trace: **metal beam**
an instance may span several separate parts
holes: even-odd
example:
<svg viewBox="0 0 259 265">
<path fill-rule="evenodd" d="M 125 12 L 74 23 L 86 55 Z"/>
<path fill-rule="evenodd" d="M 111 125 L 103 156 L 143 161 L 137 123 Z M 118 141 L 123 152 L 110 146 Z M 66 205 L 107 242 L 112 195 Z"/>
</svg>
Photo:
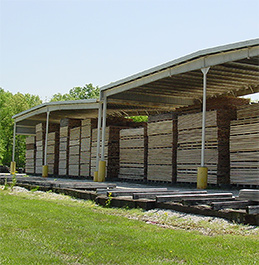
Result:
<svg viewBox="0 0 259 265">
<path fill-rule="evenodd" d="M 97 137 L 97 145 L 96 162 L 96 171 L 98 171 L 99 162 L 100 156 L 100 139 L 101 129 L 102 113 L 102 104 L 103 103 L 99 102 L 98 118 L 98 122 Z"/>
<path fill-rule="evenodd" d="M 16 128 L 16 134 L 19 135 L 36 135 L 36 133 L 35 126 L 27 126 L 17 125 Z"/>
<path fill-rule="evenodd" d="M 49 123 L 49 118 L 50 112 L 48 109 L 47 113 L 46 124 L 45 141 L 45 145 L 44 160 L 44 165 L 47 165 L 47 153 L 48 139 Z"/>
<path fill-rule="evenodd" d="M 103 104 L 103 109 L 102 126 L 102 141 L 101 156 L 101 160 L 104 161 L 105 145 L 105 138 L 106 122 L 107 106 L 107 99 L 104 95 Z"/>
<path fill-rule="evenodd" d="M 196 101 L 194 99 L 188 98 L 173 97 L 160 95 L 155 95 L 155 96 L 147 94 L 141 93 L 126 93 L 124 94 L 117 94 L 112 96 L 111 98 L 114 99 L 121 99 L 127 101 L 136 101 L 144 103 L 153 103 L 157 104 L 157 103 L 169 105 L 183 105 L 188 106 L 186 105 L 191 105 L 195 104 Z"/>
<path fill-rule="evenodd" d="M 16 161 L 15 160 L 15 147 L 16 133 L 16 122 L 14 122 L 14 126 L 13 129 L 14 127 L 13 132 L 13 143 L 12 158 L 12 162 Z"/>
<path fill-rule="evenodd" d="M 206 96 L 207 78 L 207 74 L 209 70 L 209 66 L 208 68 L 202 68 L 201 70 L 203 74 L 203 107 L 202 124 L 202 142 L 201 159 L 201 167 L 204 167 L 205 155 L 205 150 L 206 126 Z"/>
</svg>

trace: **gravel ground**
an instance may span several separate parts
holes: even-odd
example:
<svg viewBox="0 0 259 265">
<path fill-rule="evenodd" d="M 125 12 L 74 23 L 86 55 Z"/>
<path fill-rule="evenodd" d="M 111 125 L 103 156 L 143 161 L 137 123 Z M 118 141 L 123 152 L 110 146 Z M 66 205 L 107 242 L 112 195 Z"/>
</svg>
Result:
<svg viewBox="0 0 259 265">
<path fill-rule="evenodd" d="M 174 229 L 178 229 L 196 231 L 204 235 L 210 236 L 217 235 L 230 234 L 246 236 L 250 235 L 254 235 L 259 237 L 259 227 L 255 226 L 238 224 L 231 222 L 221 218 L 212 217 L 189 214 L 184 213 L 171 210 L 167 210 L 155 209 L 147 211 L 143 211 L 135 209 L 131 210 L 119 209 L 105 209 L 91 202 L 91 207 L 99 211 L 103 211 L 107 214 L 117 215 L 145 222 L 151 225 L 155 225 L 166 228 Z M 68 196 L 63 195 L 50 192 L 34 191 L 33 192 L 19 186 L 15 186 L 12 191 L 10 189 L 9 193 L 14 195 L 23 193 L 27 196 L 32 198 L 36 197 L 48 200 L 62 200 L 75 201 L 79 203 L 90 203 L 79 199 L 74 199 Z M 3 185 L 2 187 L 0 189 L 3 189 Z"/>
</svg>

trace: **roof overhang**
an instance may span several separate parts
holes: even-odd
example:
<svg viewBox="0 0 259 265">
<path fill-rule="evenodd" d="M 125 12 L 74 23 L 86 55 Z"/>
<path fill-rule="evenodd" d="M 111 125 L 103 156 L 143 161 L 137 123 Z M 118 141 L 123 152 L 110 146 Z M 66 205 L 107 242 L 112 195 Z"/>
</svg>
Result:
<svg viewBox="0 0 259 265">
<path fill-rule="evenodd" d="M 207 77 L 207 98 L 225 95 L 238 96 L 259 92 L 259 38 L 253 40 L 245 41 L 200 51 L 137 74 L 110 84 L 101 88 L 101 97 L 107 97 L 109 104 L 131 105 L 136 107 L 143 107 L 173 110 L 177 108 L 194 104 L 202 100 L 203 80 L 202 68 L 210 67 Z"/>
<path fill-rule="evenodd" d="M 53 124 L 59 124 L 61 119 L 65 118 L 76 119 L 81 119 L 92 118 L 97 117 L 98 109 L 99 104 L 96 99 L 91 99 L 89 100 L 85 100 L 65 101 L 45 103 L 37 106 L 13 116 L 16 123 L 16 133 L 26 135 L 35 135 L 35 125 L 46 121 L 46 113 L 50 112 L 49 118 L 49 122 Z"/>
</svg>

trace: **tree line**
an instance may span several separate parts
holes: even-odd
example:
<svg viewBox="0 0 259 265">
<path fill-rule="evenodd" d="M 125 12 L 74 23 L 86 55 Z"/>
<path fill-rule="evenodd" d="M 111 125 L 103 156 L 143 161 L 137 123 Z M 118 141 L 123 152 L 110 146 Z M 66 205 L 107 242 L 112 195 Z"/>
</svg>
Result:
<svg viewBox="0 0 259 265">
<path fill-rule="evenodd" d="M 13 140 L 13 131 L 14 121 L 12 118 L 14 115 L 38 105 L 43 103 L 38 95 L 27 94 L 18 93 L 14 94 L 1 88 L 0 89 L 0 165 L 5 165 L 9 166 L 11 162 L 12 158 Z M 53 95 L 50 100 L 51 102 L 56 101 L 79 100 L 84 99 L 99 98 L 100 90 L 98 86 L 94 87 L 91 83 L 81 87 L 75 87 L 69 90 L 69 92 L 64 94 L 58 93 Z M 26 145 L 25 141 L 26 137 L 22 135 L 16 135 L 15 158 L 17 164 L 17 168 L 25 166 L 25 159 Z"/>
</svg>

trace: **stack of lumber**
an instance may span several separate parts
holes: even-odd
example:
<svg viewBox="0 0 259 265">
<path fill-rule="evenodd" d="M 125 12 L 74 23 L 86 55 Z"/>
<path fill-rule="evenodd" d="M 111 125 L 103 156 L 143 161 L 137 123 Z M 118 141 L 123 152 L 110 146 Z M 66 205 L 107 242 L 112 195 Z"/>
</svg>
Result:
<svg viewBox="0 0 259 265">
<path fill-rule="evenodd" d="M 177 162 L 177 182 L 185 182 L 196 183 L 197 179 L 197 167 L 199 167 L 201 162 L 201 150 L 202 128 L 202 113 L 198 113 L 194 114 L 190 114 L 184 115 L 178 117 L 178 139 Z M 208 168 L 208 183 L 216 183 L 217 169 L 218 158 L 217 141 L 217 111 L 211 111 L 206 113 L 206 133 L 205 156 L 205 164 Z"/>
<path fill-rule="evenodd" d="M 26 159 L 25 172 L 28 174 L 34 174 L 35 172 L 35 167 L 36 149 L 36 137 L 34 136 L 30 136 L 26 138 Z"/>
<path fill-rule="evenodd" d="M 232 109 L 218 109 L 220 110 L 208 111 L 206 113 L 206 127 L 205 150 L 205 166 L 208 167 L 208 183 L 217 184 L 230 184 L 230 178 L 229 138 L 230 128 L 230 121 L 236 118 L 236 111 Z M 178 118 L 178 140 L 177 163 L 177 180 L 180 182 L 185 182 L 196 183 L 197 179 L 197 167 L 199 167 L 201 162 L 202 126 L 202 113 L 183 115 Z"/>
<path fill-rule="evenodd" d="M 80 176 L 87 177 L 91 176 L 90 175 L 90 171 L 91 145 L 90 146 L 91 138 L 91 132 L 92 124 L 91 119 L 86 119 L 81 121 L 81 139 L 80 158 Z"/>
<path fill-rule="evenodd" d="M 47 152 L 47 157 L 48 173 L 51 175 L 58 174 L 58 158 L 59 152 L 58 154 L 59 142 L 59 133 L 57 132 L 51 132 L 49 133 L 48 133 Z"/>
<path fill-rule="evenodd" d="M 145 127 L 141 128 L 136 128 L 122 129 L 120 132 L 120 163 L 119 178 L 125 179 L 129 179 L 142 180 L 146 178 L 147 170 L 147 131 Z"/>
<path fill-rule="evenodd" d="M 68 143 L 69 131 L 68 126 L 61 126 L 60 129 L 59 154 L 59 169 L 58 171 L 60 176 L 64 176 L 68 174 L 67 169 L 68 151 Z"/>
<path fill-rule="evenodd" d="M 121 128 L 122 130 L 122 127 L 118 126 L 108 126 L 110 127 L 106 127 L 105 134 L 105 146 L 104 159 L 106 162 L 106 168 L 107 172 L 106 175 L 108 179 L 117 178 L 118 178 L 119 168 L 119 133 Z M 93 176 L 95 171 L 96 171 L 96 165 L 97 143 L 97 128 L 93 129 L 92 128 L 91 150 L 91 176 Z"/>
<path fill-rule="evenodd" d="M 45 137 L 45 124 L 41 123 L 40 123 L 36 125 L 36 158 L 35 173 L 38 174 L 42 174 L 42 167 L 44 163 L 44 155 Z"/>
<path fill-rule="evenodd" d="M 259 185 L 259 119 L 259 103 L 239 107 L 237 110 L 237 120 L 231 122 L 230 143 L 230 162 L 231 168 L 230 175 L 231 183 L 241 185 Z"/>
<path fill-rule="evenodd" d="M 80 127 L 70 128 L 69 145 L 69 152 L 68 175 L 71 176 L 77 176 L 77 178 L 80 174 L 80 153 L 81 141 L 80 137 L 81 133 L 81 129 Z"/>
<path fill-rule="evenodd" d="M 68 170 L 69 158 L 69 143 L 70 129 L 75 127 L 79 127 L 81 125 L 81 121 L 79 120 L 69 119 L 65 118 L 60 120 L 60 127 L 59 156 L 59 171 L 58 171 L 60 176 L 65 176 L 69 174 Z"/>
<path fill-rule="evenodd" d="M 176 158 L 177 136 L 177 119 L 176 115 L 171 113 L 172 114 L 163 114 L 155 116 L 149 118 L 149 121 L 147 126 L 148 144 L 148 159 L 147 180 L 158 181 L 176 182 Z"/>
</svg>

